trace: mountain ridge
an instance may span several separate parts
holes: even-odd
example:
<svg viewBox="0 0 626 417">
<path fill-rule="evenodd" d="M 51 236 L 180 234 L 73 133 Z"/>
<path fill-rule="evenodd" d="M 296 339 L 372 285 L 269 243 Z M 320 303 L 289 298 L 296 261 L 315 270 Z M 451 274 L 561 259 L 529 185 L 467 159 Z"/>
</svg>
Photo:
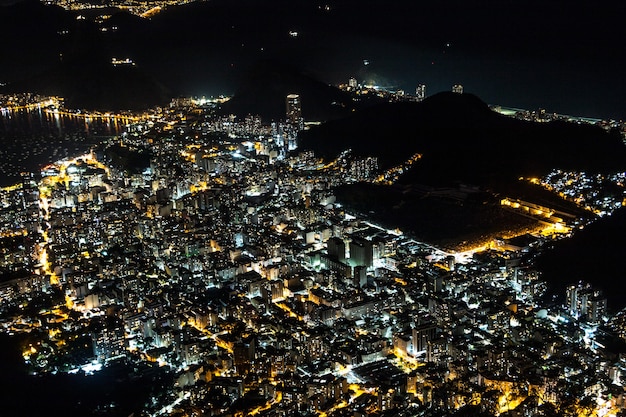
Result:
<svg viewBox="0 0 626 417">
<path fill-rule="evenodd" d="M 521 176 L 541 176 L 556 168 L 573 170 L 600 171 L 623 169 L 626 165 L 626 149 L 618 133 L 607 132 L 596 126 L 559 122 L 538 123 L 519 120 L 495 113 L 475 95 L 444 92 L 433 95 L 420 103 L 389 103 L 365 109 L 345 119 L 328 122 L 301 134 L 300 143 L 303 148 L 313 150 L 322 157 L 333 158 L 346 147 L 363 156 L 378 156 L 384 169 L 401 163 L 417 152 L 424 156 L 404 178 L 411 178 L 407 181 L 437 185 L 456 181 L 474 183 L 488 181 L 495 173 L 513 180 Z"/>
<path fill-rule="evenodd" d="M 240 116 L 255 114 L 260 116 L 267 121 L 285 120 L 286 110 L 286 95 L 291 94 L 299 94 L 302 105 L 302 114 L 304 119 L 308 121 L 324 121 L 345 118 L 357 110 L 383 101 L 373 98 L 364 102 L 355 102 L 350 94 L 335 87 L 319 81 L 315 77 L 287 64 L 278 61 L 262 60 L 250 69 L 244 77 L 233 97 L 223 105 L 221 111 L 226 114 L 234 114 Z"/>
</svg>

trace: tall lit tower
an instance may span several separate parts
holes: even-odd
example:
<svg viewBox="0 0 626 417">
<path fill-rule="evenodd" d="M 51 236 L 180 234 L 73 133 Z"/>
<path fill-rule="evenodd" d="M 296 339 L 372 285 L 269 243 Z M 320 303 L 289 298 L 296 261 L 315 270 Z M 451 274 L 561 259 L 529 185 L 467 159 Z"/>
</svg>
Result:
<svg viewBox="0 0 626 417">
<path fill-rule="evenodd" d="M 287 122 L 296 127 L 300 130 L 304 127 L 303 122 L 301 104 L 300 96 L 297 94 L 289 94 L 286 98 L 286 114 Z"/>
<path fill-rule="evenodd" d="M 463 86 L 460 84 L 455 84 L 454 86 L 453 84 L 452 91 L 453 93 L 462 94 L 463 94 Z"/>
<path fill-rule="evenodd" d="M 286 136 L 286 142 L 284 142 L 287 147 L 287 150 L 293 150 L 297 148 L 297 140 L 298 132 L 304 129 L 304 120 L 302 116 L 301 103 L 300 96 L 297 94 L 289 94 L 286 98 L 286 117 L 287 121 Z"/>
<path fill-rule="evenodd" d="M 426 89 L 426 85 L 424 84 L 418 84 L 418 86 L 416 88 L 416 98 L 418 102 L 421 101 L 422 101 L 425 99 Z"/>
</svg>

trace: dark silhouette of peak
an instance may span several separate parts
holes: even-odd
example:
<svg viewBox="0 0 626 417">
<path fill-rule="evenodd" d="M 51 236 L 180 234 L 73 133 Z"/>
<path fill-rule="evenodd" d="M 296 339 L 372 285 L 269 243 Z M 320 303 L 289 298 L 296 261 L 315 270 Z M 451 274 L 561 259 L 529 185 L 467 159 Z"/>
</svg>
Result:
<svg viewBox="0 0 626 417">
<path fill-rule="evenodd" d="M 477 96 L 470 94 L 459 94 L 448 92 L 440 92 L 426 99 L 421 103 L 411 102 L 403 102 L 391 103 L 378 101 L 376 105 L 364 107 L 360 112 L 351 114 L 347 119 L 328 124 L 329 128 L 361 129 L 365 131 L 374 130 L 376 134 L 385 135 L 385 132 L 396 131 L 404 131 L 412 128 L 419 129 L 442 128 L 449 129 L 456 128 L 460 129 L 477 127 L 483 125 L 493 126 L 498 124 L 502 116 L 495 113 L 481 100 Z"/>
<path fill-rule="evenodd" d="M 223 112 L 240 116 L 244 116 L 248 114 L 257 114 L 266 120 L 281 120 L 285 118 L 286 106 L 285 102 L 287 94 L 299 94 L 301 98 L 303 116 L 305 120 L 330 120 L 345 117 L 358 107 L 348 94 L 332 86 L 325 84 L 310 76 L 288 65 L 273 61 L 264 61 L 256 64 L 248 72 L 231 100 L 224 104 Z"/>
<path fill-rule="evenodd" d="M 607 132 L 596 126 L 574 124 L 565 122 L 533 123 L 510 118 L 493 112 L 478 97 L 468 94 L 439 93 L 420 103 L 389 103 L 365 109 L 343 120 L 331 121 L 301 134 L 300 143 L 303 148 L 313 150 L 322 157 L 333 158 L 345 149 L 351 148 L 355 154 L 378 157 L 383 168 L 398 165 L 417 152 L 424 156 L 401 180 L 409 183 L 446 184 L 458 182 L 490 185 L 496 180 L 514 180 L 521 176 L 541 176 L 555 168 L 596 172 L 625 169 L 626 149 L 618 135 Z"/>
<path fill-rule="evenodd" d="M 0 33 L 7 35 L 12 35 L 14 39 L 27 40 L 33 39 L 42 32 L 48 32 L 47 36 L 51 36 L 57 28 L 75 21 L 75 16 L 58 6 L 46 5 L 37 0 L 22 0 L 0 4 Z M 18 45 L 23 46 L 21 42 Z"/>
<path fill-rule="evenodd" d="M 59 7 L 45 5 L 35 0 L 25 0 L 14 4 L 0 7 L 0 38 L 12 40 L 3 47 L 0 69 L 0 83 L 24 78 L 35 74 L 52 63 L 58 62 L 60 49 L 64 44 L 64 40 L 59 32 L 73 27 L 76 23 L 75 16 Z"/>
<path fill-rule="evenodd" d="M 601 173 L 624 171 L 626 167 L 626 149 L 617 133 L 604 131 L 601 127 L 561 122 L 533 123 L 510 118 L 491 111 L 478 97 L 467 94 L 440 93 L 420 103 L 388 103 L 360 111 L 346 119 L 331 121 L 301 133 L 299 140 L 302 148 L 315 150 L 316 154 L 329 159 L 335 158 L 341 151 L 350 148 L 353 155 L 378 157 L 381 169 L 400 166 L 416 153 L 422 154 L 399 178 L 393 186 L 364 183 L 342 186 L 335 190 L 338 202 L 359 212 L 368 213 L 377 221 L 389 228 L 399 227 L 415 234 L 419 239 L 447 247 L 459 249 L 488 241 L 506 231 L 522 232 L 535 225 L 536 221 L 503 209 L 500 204 L 501 196 L 523 199 L 570 213 L 582 213 L 582 209 L 545 190 L 522 181 L 518 177 L 540 177 L 555 169 Z"/>
<path fill-rule="evenodd" d="M 441 92 L 429 97 L 422 102 L 420 112 L 426 120 L 435 121 L 441 120 L 446 122 L 455 121 L 456 123 L 473 125 L 486 120 L 493 120 L 494 114 L 485 102 L 473 94 L 461 94 L 450 92 Z"/>
<path fill-rule="evenodd" d="M 106 64 L 89 64 L 72 61 L 60 65 L 42 74 L 18 83 L 11 84 L 7 90 L 16 92 L 25 91 L 31 91 L 42 94 L 63 96 L 65 100 L 65 105 L 70 108 L 77 108 L 108 111 L 125 110 L 141 110 L 166 103 L 171 95 L 166 87 L 137 67 L 128 66 L 114 67 L 110 62 Z"/>
<path fill-rule="evenodd" d="M 459 94 L 444 92 L 430 97 L 420 103 L 410 102 L 386 103 L 366 108 L 345 119 L 332 121 L 310 131 L 301 133 L 301 143 L 304 148 L 311 148 L 323 157 L 332 158 L 346 148 L 352 148 L 354 152 L 364 155 L 374 155 L 380 158 L 383 166 L 394 165 L 406 159 L 415 152 L 425 152 L 429 150 L 445 151 L 452 146 L 459 147 L 474 146 L 467 142 L 465 133 L 456 134 L 445 133 L 454 130 L 492 129 L 501 125 L 503 117 L 491 111 L 488 106 L 477 97 L 470 94 Z"/>
<path fill-rule="evenodd" d="M 0 82 L 6 83 L 0 92 L 29 92 L 59 95 L 65 98 L 66 105 L 73 108 L 108 110 L 128 109 L 139 110 L 167 102 L 171 96 L 170 92 L 152 76 L 144 66 L 112 66 L 112 58 L 136 58 L 124 40 L 140 32 L 148 22 L 124 12 L 114 15 L 108 22 L 109 27 L 121 28 L 119 37 L 117 31 L 103 32 L 96 22 L 89 19 L 76 19 L 76 13 L 67 11 L 57 6 L 47 6 L 35 0 L 25 0 L 14 5 L 3 7 L 0 13 L 0 36 L 5 39 L 19 38 L 19 42 L 9 42 L 2 54 L 3 60 L 12 65 L 0 65 Z"/>
<path fill-rule="evenodd" d="M 116 56 L 119 48 L 112 48 L 111 37 L 105 37 L 96 23 L 87 19 L 78 21 L 75 15 L 58 7 L 45 6 L 36 1 L 26 0 L 21 3 L 5 8 L 6 14 L 0 13 L 0 35 L 7 39 L 18 33 L 33 40 L 28 42 L 13 43 L 4 51 L 3 56 L 16 65 L 0 66 L 0 80 L 10 80 L 1 92 L 30 92 L 63 96 L 67 107 L 103 110 L 143 109 L 167 102 L 172 94 L 140 66 L 112 66 L 112 58 Z M 132 22 L 138 22 L 137 17 L 122 14 L 113 18 L 111 26 L 127 22 L 124 27 L 133 27 Z M 29 69 L 19 71 L 20 66 Z M 43 66 L 39 61 L 46 62 Z"/>
</svg>

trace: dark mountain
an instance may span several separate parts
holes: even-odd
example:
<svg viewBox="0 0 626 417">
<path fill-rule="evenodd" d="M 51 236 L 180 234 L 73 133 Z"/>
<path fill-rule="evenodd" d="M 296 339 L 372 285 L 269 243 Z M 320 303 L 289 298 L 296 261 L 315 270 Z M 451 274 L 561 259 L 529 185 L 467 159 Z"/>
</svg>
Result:
<svg viewBox="0 0 626 417">
<path fill-rule="evenodd" d="M 342 91 L 337 88 L 323 83 L 309 75 L 303 73 L 288 65 L 273 61 L 262 61 L 252 68 L 231 100 L 225 103 L 222 108 L 223 113 L 244 116 L 250 114 L 257 114 L 266 120 L 280 120 L 285 119 L 286 107 L 286 95 L 291 94 L 299 94 L 302 102 L 302 113 L 305 120 L 324 121 L 346 117 L 358 108 L 365 107 L 365 102 L 355 102 L 348 93 Z M 370 101 L 379 102 L 375 98 Z"/>
<path fill-rule="evenodd" d="M 326 157 L 335 157 L 342 149 L 351 148 L 358 154 L 378 156 L 384 168 L 397 165 L 414 153 L 420 153 L 424 156 L 404 178 L 402 182 L 442 185 L 458 182 L 484 185 L 517 179 L 521 176 L 540 176 L 555 168 L 599 172 L 626 168 L 626 150 L 618 134 L 609 133 L 598 127 L 561 122 L 537 123 L 526 122 L 497 114 L 478 98 L 470 94 L 439 93 L 420 103 L 390 103 L 366 109 L 347 119 L 329 122 L 303 133 L 300 142 L 303 147 L 311 149 Z"/>
<path fill-rule="evenodd" d="M 74 28 L 76 21 L 75 17 L 59 7 L 42 5 L 38 0 L 25 0 L 12 5 L 0 7 L 0 37 L 6 41 L 0 56 L 0 82 L 5 82 L 28 78 L 59 62 L 59 55 L 67 45 L 68 38 L 63 32 Z"/>
<path fill-rule="evenodd" d="M 626 264 L 622 261 L 626 250 L 626 211 L 622 209 L 616 211 L 612 216 L 603 218 L 578 232 L 570 239 L 561 240 L 553 249 L 541 254 L 537 261 L 537 268 L 543 272 L 545 279 L 550 282 L 558 296 L 562 299 L 565 293 L 565 287 L 580 281 L 591 283 L 597 288 L 603 289 L 608 299 L 610 310 L 616 311 L 626 306 L 626 287 L 623 280 L 626 275 Z"/>
<path fill-rule="evenodd" d="M 346 119 L 331 121 L 301 133 L 300 144 L 327 158 L 333 158 L 342 150 L 350 147 L 355 155 L 378 156 L 383 168 L 397 166 L 416 152 L 423 155 L 393 186 L 362 184 L 347 185 L 336 190 L 338 201 L 391 228 L 399 227 L 420 239 L 451 249 L 467 248 L 502 235 L 513 235 L 537 230 L 538 221 L 507 210 L 499 204 L 502 197 L 518 198 L 578 216 L 588 216 L 583 210 L 553 193 L 523 181 L 519 177 L 542 176 L 556 168 L 592 172 L 620 171 L 626 169 L 626 149 L 619 135 L 607 132 L 598 127 L 561 122 L 531 123 L 503 116 L 490 110 L 486 104 L 471 94 L 440 93 L 420 103 L 389 103 L 364 109 Z"/>
<path fill-rule="evenodd" d="M 111 64 L 99 66 L 83 65 L 61 65 L 47 73 L 26 81 L 33 91 L 44 94 L 58 95 L 64 97 L 66 107 L 82 109 L 113 110 L 140 110 L 167 103 L 171 97 L 171 93 L 165 87 L 138 68 L 130 66 L 113 67 Z M 20 82 L 12 86 L 14 91 L 25 91 Z"/>
<path fill-rule="evenodd" d="M 24 24 L 23 30 L 41 39 L 34 41 L 35 46 L 41 43 L 55 52 L 39 71 L 26 74 L 4 87 L 3 92 L 21 92 L 28 91 L 42 94 L 57 95 L 64 97 L 67 106 L 73 108 L 108 110 L 125 109 L 144 109 L 168 101 L 172 94 L 168 90 L 139 66 L 112 66 L 111 59 L 115 56 L 109 42 L 101 36 L 102 31 L 96 24 L 88 20 L 77 19 L 61 9 L 34 4 L 29 0 L 13 6 L 19 18 L 11 26 Z M 51 15 L 51 20 L 46 19 L 47 14 Z M 28 13 L 32 13 L 32 17 L 29 21 Z"/>
</svg>

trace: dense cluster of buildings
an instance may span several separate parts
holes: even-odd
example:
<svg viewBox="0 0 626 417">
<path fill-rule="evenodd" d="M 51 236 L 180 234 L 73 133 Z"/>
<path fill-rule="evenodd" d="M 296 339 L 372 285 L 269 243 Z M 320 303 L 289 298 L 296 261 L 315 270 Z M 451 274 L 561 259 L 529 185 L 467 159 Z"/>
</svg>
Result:
<svg viewBox="0 0 626 417">
<path fill-rule="evenodd" d="M 626 173 L 616 173 L 608 175 L 598 174 L 593 175 L 585 172 L 574 172 L 559 170 L 558 169 L 551 172 L 542 179 L 533 178 L 529 179 L 532 183 L 537 184 L 553 192 L 557 193 L 563 198 L 573 202 L 587 210 L 591 211 L 600 216 L 610 215 L 616 210 L 622 207 L 625 201 L 621 189 L 626 180 Z"/>
<path fill-rule="evenodd" d="M 159 396 L 146 401 L 145 415 L 378 416 L 449 415 L 456 412 L 489 415 L 618 415 L 625 406 L 626 359 L 605 346 L 601 329 L 609 317 L 603 294 L 582 283 L 568 289 L 565 303 L 544 305 L 545 284 L 515 250 L 478 252 L 471 258 L 444 252 L 410 238 L 398 230 L 388 230 L 346 210 L 334 200 L 333 186 L 359 181 L 377 181 L 376 158 L 355 158 L 347 150 L 330 163 L 319 160 L 310 152 L 297 153 L 297 132 L 303 128 L 299 97 L 293 95 L 286 98 L 286 121 L 265 127 L 258 118 L 220 118 L 187 102 L 176 103 L 161 118 L 135 122 L 125 133 L 87 155 L 60 161 L 0 192 L 0 269 L 10 280 L 0 283 L 0 328 L 3 332 L 28 334 L 31 342 L 22 353 L 35 373 L 93 371 L 117 361 L 127 364 L 136 372 L 167 371 L 171 382 Z M 143 167 L 119 164 L 119 154 L 144 155 L 150 163 Z"/>
<path fill-rule="evenodd" d="M 0 112 L 3 114 L 10 111 L 26 109 L 33 109 L 44 108 L 52 106 L 58 107 L 62 104 L 63 98 L 52 96 L 44 96 L 32 93 L 17 93 L 15 94 L 0 94 Z"/>
</svg>

